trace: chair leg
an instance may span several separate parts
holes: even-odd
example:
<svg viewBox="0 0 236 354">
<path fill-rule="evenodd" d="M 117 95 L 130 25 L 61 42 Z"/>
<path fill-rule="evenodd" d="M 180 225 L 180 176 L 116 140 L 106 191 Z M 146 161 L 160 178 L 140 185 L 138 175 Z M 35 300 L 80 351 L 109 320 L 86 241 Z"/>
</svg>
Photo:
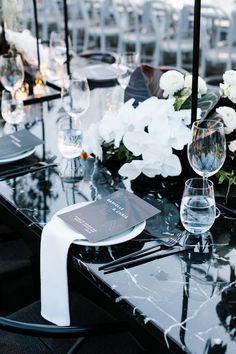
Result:
<svg viewBox="0 0 236 354">
<path fill-rule="evenodd" d="M 89 337 L 85 338 L 78 338 L 76 341 L 66 354 L 77 354 L 79 351 L 81 347 L 86 341 L 87 339 L 88 341 Z"/>
</svg>

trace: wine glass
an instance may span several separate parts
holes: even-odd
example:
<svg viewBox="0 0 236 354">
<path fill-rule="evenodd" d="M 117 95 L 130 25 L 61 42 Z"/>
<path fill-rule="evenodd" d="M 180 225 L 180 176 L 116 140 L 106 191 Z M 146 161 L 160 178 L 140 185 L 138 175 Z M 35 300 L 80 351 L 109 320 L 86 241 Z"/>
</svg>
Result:
<svg viewBox="0 0 236 354">
<path fill-rule="evenodd" d="M 1 56 L 0 63 L 0 74 L 1 82 L 5 89 L 11 92 L 13 97 L 17 89 L 21 87 L 24 80 L 24 69 L 22 61 L 20 55 L 13 56 L 9 54 Z"/>
<path fill-rule="evenodd" d="M 89 106 L 90 100 L 90 91 L 87 79 L 84 77 L 78 77 L 69 79 L 69 78 L 64 79 L 62 91 L 61 93 L 64 110 L 73 118 L 78 120 L 80 116 L 82 116 L 87 110 Z"/>
<path fill-rule="evenodd" d="M 120 54 L 118 58 L 117 69 L 117 79 L 121 87 L 124 89 L 126 88 L 129 82 L 131 75 L 136 68 L 139 64 L 140 60 L 139 58 L 139 54 L 135 52 L 125 52 Z"/>
<path fill-rule="evenodd" d="M 187 148 L 188 159 L 191 166 L 196 173 L 206 179 L 214 174 L 219 171 L 223 164 L 225 160 L 226 156 L 226 142 L 223 123 L 217 120 L 200 120 L 194 122 L 192 126 L 192 139 Z"/>
<path fill-rule="evenodd" d="M 18 100 L 14 97 L 12 97 L 11 93 L 5 90 L 4 89 L 2 93 L 1 106 L 1 113 L 3 118 L 9 125 L 13 125 L 15 130 L 19 129 L 18 128 L 18 125 L 23 122 L 25 117 L 25 113 L 24 109 L 23 102 L 22 100 Z"/>
<path fill-rule="evenodd" d="M 60 32 L 52 31 L 50 35 L 50 49 L 53 56 L 57 63 L 61 65 L 61 66 L 65 63 L 67 59 L 66 50 L 66 46 L 65 37 L 64 33 Z"/>
<path fill-rule="evenodd" d="M 205 181 L 203 185 L 202 178 L 191 178 L 186 181 L 180 208 L 180 218 L 183 225 L 185 229 L 196 236 L 202 235 L 207 233 L 214 223 L 215 219 L 219 215 L 216 215 L 216 207 L 214 193 L 214 187 L 213 182 L 207 179 Z"/>
</svg>

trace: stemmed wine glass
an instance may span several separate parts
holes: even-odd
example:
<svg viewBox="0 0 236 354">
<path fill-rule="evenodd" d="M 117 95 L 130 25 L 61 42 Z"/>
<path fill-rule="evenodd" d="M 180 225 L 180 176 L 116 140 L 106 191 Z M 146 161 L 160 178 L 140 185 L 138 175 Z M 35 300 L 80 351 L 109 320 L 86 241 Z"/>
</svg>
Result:
<svg viewBox="0 0 236 354">
<path fill-rule="evenodd" d="M 19 128 L 19 124 L 23 122 L 25 118 L 25 113 L 24 109 L 23 102 L 22 100 L 17 100 L 13 97 L 12 97 L 11 93 L 5 90 L 2 91 L 1 106 L 1 113 L 3 118 L 6 122 L 7 123 L 4 128 L 4 130 L 6 134 L 11 133 L 18 130 Z"/>
<path fill-rule="evenodd" d="M 13 55 L 9 53 L 0 57 L 0 78 L 2 84 L 6 90 L 3 90 L 2 94 L 1 107 L 1 112 L 4 119 L 10 126 L 10 131 L 16 130 L 19 123 L 23 121 L 25 114 L 22 100 L 17 99 L 15 94 L 17 90 L 22 86 L 24 79 L 24 69 L 22 61 L 20 55 Z"/>
<path fill-rule="evenodd" d="M 17 89 L 21 87 L 24 80 L 24 69 L 22 60 L 19 54 L 17 55 L 6 54 L 6 55 L 1 56 L 0 61 L 0 78 L 1 82 L 5 89 L 11 92 L 13 98 L 15 95 L 15 93 Z"/>
<path fill-rule="evenodd" d="M 140 61 L 139 54 L 135 52 L 124 52 L 119 55 L 117 65 L 117 79 L 121 87 L 124 89 L 126 88 L 129 82 L 131 75 L 136 68 L 139 64 Z"/>
<path fill-rule="evenodd" d="M 59 65 L 57 75 L 59 77 L 63 76 L 63 66 L 64 64 L 67 60 L 67 53 L 65 36 L 64 32 L 60 32 L 52 31 L 50 35 L 50 52 L 52 56 L 58 64 Z M 68 37 L 68 41 L 69 47 L 71 47 L 70 43 L 70 39 Z"/>
<path fill-rule="evenodd" d="M 84 161 L 79 158 L 83 151 L 82 142 L 83 138 L 80 117 L 88 110 L 90 99 L 90 92 L 87 80 L 85 77 L 77 77 L 75 78 L 68 78 L 64 79 L 62 91 L 61 93 L 64 110 L 68 113 L 69 117 L 68 116 L 58 122 L 58 148 L 65 159 L 61 163 L 61 176 L 64 181 L 71 182 L 82 179 L 84 170 Z"/>
<path fill-rule="evenodd" d="M 192 139 L 188 146 L 187 150 L 188 158 L 190 164 L 193 169 L 198 175 L 202 176 L 204 180 L 218 172 L 222 166 L 225 160 L 226 156 L 226 142 L 223 123 L 218 120 L 200 120 L 194 122 L 192 126 Z"/>
<path fill-rule="evenodd" d="M 90 91 L 87 79 L 84 77 L 80 77 L 78 76 L 74 78 L 65 78 L 63 84 L 61 95 L 64 109 L 72 118 L 77 120 L 77 122 L 79 121 L 81 116 L 86 112 L 89 106 L 90 100 Z"/>
</svg>

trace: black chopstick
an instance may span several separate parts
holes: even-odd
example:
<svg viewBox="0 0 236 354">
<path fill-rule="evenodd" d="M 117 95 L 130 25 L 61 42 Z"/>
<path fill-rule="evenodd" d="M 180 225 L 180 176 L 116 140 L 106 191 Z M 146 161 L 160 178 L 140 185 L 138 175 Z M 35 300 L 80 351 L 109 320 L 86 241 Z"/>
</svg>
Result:
<svg viewBox="0 0 236 354">
<path fill-rule="evenodd" d="M 43 170 L 49 167 L 55 167 L 58 165 L 54 163 L 51 164 L 49 164 L 36 167 L 30 168 L 25 168 L 17 172 L 10 172 L 5 174 L 1 176 L 0 177 L 0 181 L 1 181 L 12 178 L 18 177 L 24 175 L 28 173 L 31 173 Z"/>
<path fill-rule="evenodd" d="M 106 264 L 98 268 L 99 270 L 103 270 L 110 267 L 114 265 L 116 265 L 123 262 L 123 261 L 130 260 L 138 256 L 144 255 L 149 251 L 154 249 L 157 248 L 156 251 L 160 249 L 161 247 L 158 243 L 147 248 L 136 251 L 121 257 Z"/>
<path fill-rule="evenodd" d="M 22 166 L 20 166 L 10 169 L 9 172 L 6 173 L 6 171 L 1 171 L 0 173 L 0 177 L 3 176 L 4 176 L 9 173 L 14 173 L 24 171 L 25 169 L 37 166 L 43 166 L 45 165 L 41 163 L 43 162 L 38 161 L 33 163 L 32 163 Z"/>
<path fill-rule="evenodd" d="M 127 268 L 131 267 L 132 266 L 137 266 L 141 264 L 149 262 L 153 260 L 162 258 L 176 254 L 188 251 L 193 248 L 191 247 L 179 247 L 178 245 L 178 249 L 166 250 L 155 255 L 150 255 L 143 257 L 135 259 L 134 259 L 121 263 L 111 266 L 108 268 L 104 269 L 105 273 L 106 274 L 123 269 L 124 267 Z"/>
</svg>

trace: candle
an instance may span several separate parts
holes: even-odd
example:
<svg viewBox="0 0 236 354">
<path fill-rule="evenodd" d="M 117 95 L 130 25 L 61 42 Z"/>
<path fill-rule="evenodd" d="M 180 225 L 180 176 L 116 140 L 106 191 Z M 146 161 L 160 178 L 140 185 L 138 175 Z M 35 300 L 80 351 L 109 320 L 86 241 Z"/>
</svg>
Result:
<svg viewBox="0 0 236 354">
<path fill-rule="evenodd" d="M 35 81 L 35 86 L 33 88 L 33 93 L 35 97 L 39 98 L 43 96 L 45 92 L 45 89 L 42 78 L 42 73 L 39 71 L 37 71 Z"/>
<path fill-rule="evenodd" d="M 28 98 L 29 90 L 29 85 L 27 83 L 23 83 L 21 87 L 17 90 L 15 94 L 15 98 L 18 100 L 26 100 Z"/>
</svg>

